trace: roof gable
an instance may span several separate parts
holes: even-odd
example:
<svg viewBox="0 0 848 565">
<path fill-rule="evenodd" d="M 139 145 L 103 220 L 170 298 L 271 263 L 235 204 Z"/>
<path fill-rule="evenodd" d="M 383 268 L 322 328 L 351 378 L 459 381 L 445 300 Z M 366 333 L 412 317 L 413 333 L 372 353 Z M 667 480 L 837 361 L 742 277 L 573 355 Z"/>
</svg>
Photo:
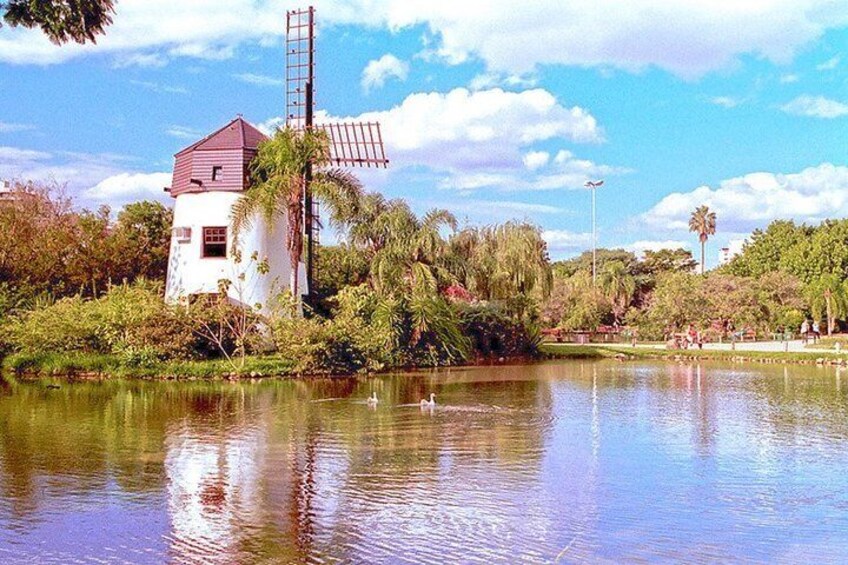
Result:
<svg viewBox="0 0 848 565">
<path fill-rule="evenodd" d="M 255 150 L 260 142 L 266 140 L 267 136 L 252 125 L 246 122 L 240 115 L 226 125 L 189 146 L 179 151 L 175 156 L 180 156 L 192 151 L 243 149 L 250 149 Z"/>
</svg>

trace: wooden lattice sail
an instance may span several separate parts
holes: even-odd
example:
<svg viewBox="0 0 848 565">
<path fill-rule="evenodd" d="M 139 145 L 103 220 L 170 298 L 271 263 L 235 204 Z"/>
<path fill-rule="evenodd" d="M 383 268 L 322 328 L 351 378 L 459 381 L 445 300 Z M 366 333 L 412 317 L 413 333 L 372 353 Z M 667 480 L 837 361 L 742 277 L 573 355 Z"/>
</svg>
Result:
<svg viewBox="0 0 848 565">
<path fill-rule="evenodd" d="M 379 123 L 369 122 L 352 123 L 342 122 L 314 124 L 315 94 L 315 8 L 287 11 L 286 58 L 286 121 L 288 126 L 297 129 L 317 129 L 325 132 L 329 139 L 332 165 L 343 167 L 387 167 L 389 162 L 386 157 Z M 319 242 L 319 205 L 313 198 L 310 185 L 311 168 L 307 172 L 304 200 L 305 217 L 304 221 L 308 294 L 313 295 L 316 270 L 316 249 Z"/>
</svg>

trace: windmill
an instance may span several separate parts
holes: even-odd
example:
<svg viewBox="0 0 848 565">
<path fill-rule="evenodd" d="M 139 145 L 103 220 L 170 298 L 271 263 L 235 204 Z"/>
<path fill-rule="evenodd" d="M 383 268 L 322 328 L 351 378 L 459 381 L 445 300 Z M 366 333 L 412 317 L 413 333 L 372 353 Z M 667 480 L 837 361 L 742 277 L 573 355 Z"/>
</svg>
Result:
<svg viewBox="0 0 848 565">
<path fill-rule="evenodd" d="M 315 98 L 315 44 L 314 40 L 315 22 L 315 9 L 311 6 L 307 9 L 287 11 L 286 54 L 286 124 L 295 130 L 320 130 L 326 134 L 330 145 L 330 160 L 335 166 L 386 167 L 389 162 L 385 155 L 379 123 L 366 122 L 314 124 Z M 319 242 L 319 204 L 313 197 L 311 186 L 312 173 L 311 167 L 307 167 L 304 194 L 304 221 L 306 260 L 306 274 L 309 298 L 313 298 L 316 269 L 316 249 Z"/>
</svg>

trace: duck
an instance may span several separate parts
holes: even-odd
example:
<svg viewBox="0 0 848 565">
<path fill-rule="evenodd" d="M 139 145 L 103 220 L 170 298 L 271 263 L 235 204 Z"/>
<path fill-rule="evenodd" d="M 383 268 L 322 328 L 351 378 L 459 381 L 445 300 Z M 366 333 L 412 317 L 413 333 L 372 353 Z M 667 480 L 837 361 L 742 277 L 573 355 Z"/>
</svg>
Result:
<svg viewBox="0 0 848 565">
<path fill-rule="evenodd" d="M 377 397 L 376 392 L 372 392 L 372 396 L 367 399 L 367 404 L 370 406 L 375 406 L 377 405 L 379 401 Z"/>
<path fill-rule="evenodd" d="M 428 401 L 424 399 L 420 399 L 420 405 L 422 408 L 425 407 L 434 407 L 436 404 L 435 398 L 435 394 L 431 392 L 430 396 L 430 400 Z"/>
</svg>

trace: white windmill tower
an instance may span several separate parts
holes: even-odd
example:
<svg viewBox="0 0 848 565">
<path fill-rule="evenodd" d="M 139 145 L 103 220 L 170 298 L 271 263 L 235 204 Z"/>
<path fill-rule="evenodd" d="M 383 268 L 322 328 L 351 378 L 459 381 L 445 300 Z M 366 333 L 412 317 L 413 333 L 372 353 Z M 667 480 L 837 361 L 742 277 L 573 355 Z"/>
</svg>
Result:
<svg viewBox="0 0 848 565">
<path fill-rule="evenodd" d="M 266 310 L 278 294 L 286 288 L 293 268 L 302 269 L 297 278 L 307 282 L 297 293 L 310 298 L 314 288 L 319 229 L 318 204 L 313 198 L 310 185 L 311 167 L 307 171 L 304 195 L 305 263 L 292 267 L 285 245 L 288 222 L 284 213 L 270 227 L 259 217 L 239 238 L 241 261 L 237 262 L 232 249 L 231 209 L 242 193 L 250 187 L 249 164 L 256 154 L 258 145 L 268 137 L 239 116 L 225 126 L 176 154 L 172 186 L 166 189 L 176 200 L 165 299 L 173 303 L 198 295 L 218 293 L 220 280 L 238 281 L 228 289 L 230 299 Z M 288 126 L 300 130 L 319 129 L 325 132 L 330 142 L 331 162 L 337 166 L 387 167 L 387 163 L 379 123 L 339 123 L 317 124 L 313 123 L 315 70 L 314 25 L 314 8 L 287 12 L 286 63 L 286 121 Z M 268 273 L 260 272 L 259 265 L 249 258 L 254 255 L 268 261 Z"/>
</svg>

